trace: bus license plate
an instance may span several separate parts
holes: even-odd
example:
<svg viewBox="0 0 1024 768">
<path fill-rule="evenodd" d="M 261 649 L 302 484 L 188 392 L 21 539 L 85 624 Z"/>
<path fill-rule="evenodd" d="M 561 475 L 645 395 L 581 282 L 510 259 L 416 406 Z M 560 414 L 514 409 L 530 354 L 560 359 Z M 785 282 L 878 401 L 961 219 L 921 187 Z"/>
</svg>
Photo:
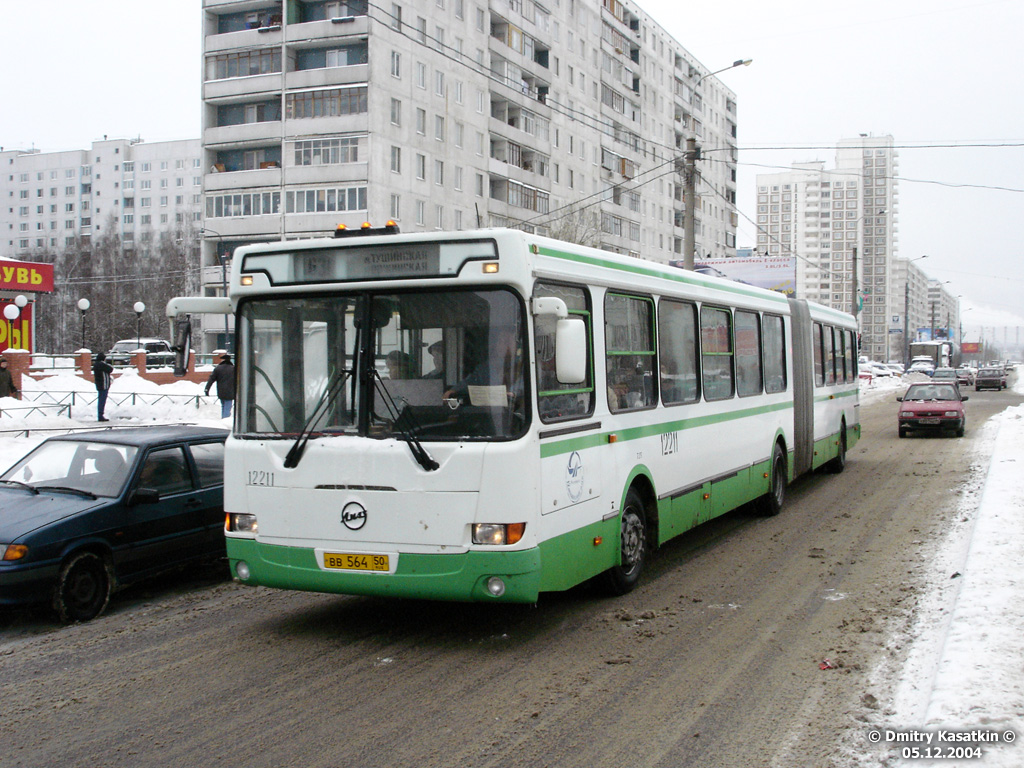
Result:
<svg viewBox="0 0 1024 768">
<path fill-rule="evenodd" d="M 375 555 L 344 553 L 324 553 L 324 566 L 329 569 L 363 571 L 384 572 L 389 571 L 389 555 Z"/>
</svg>

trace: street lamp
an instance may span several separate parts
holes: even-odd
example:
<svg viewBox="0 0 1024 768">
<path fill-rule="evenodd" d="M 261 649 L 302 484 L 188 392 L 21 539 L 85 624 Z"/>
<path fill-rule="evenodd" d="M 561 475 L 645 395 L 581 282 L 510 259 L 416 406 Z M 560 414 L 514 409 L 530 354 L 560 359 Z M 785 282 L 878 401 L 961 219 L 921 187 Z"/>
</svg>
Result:
<svg viewBox="0 0 1024 768">
<path fill-rule="evenodd" d="M 684 155 L 684 223 L 683 268 L 692 271 L 694 267 L 695 233 L 695 220 L 694 211 L 696 192 L 696 161 L 699 156 L 699 148 L 696 141 L 696 137 L 692 136 L 686 139 L 686 149 Z M 697 79 L 693 86 L 694 94 L 703 80 L 720 73 L 741 66 L 748 66 L 752 63 L 752 59 L 735 60 L 731 65 L 703 75 Z"/>
<path fill-rule="evenodd" d="M 220 262 L 221 270 L 223 296 L 227 297 L 226 256 L 223 252 L 224 244 L 223 237 L 218 232 L 205 228 L 201 228 L 200 233 L 204 235 L 211 234 L 218 238 L 219 243 L 219 247 L 214 248 Z M 231 351 L 230 346 L 229 319 L 226 313 L 224 319 L 225 348 Z"/>
<path fill-rule="evenodd" d="M 85 349 L 85 345 L 86 311 L 90 308 L 91 304 L 89 300 L 85 298 L 81 298 L 77 303 L 78 308 L 81 313 L 82 337 L 82 349 Z"/>
<path fill-rule="evenodd" d="M 133 305 L 133 309 L 137 316 L 137 340 L 138 348 L 141 348 L 141 327 L 142 315 L 146 308 L 145 304 L 140 300 Z"/>
</svg>

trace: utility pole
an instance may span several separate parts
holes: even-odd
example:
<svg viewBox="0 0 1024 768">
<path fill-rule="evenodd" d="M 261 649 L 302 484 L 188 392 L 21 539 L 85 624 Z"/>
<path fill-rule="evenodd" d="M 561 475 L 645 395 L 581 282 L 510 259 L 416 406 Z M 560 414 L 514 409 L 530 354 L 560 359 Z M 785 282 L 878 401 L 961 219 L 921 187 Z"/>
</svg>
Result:
<svg viewBox="0 0 1024 768">
<path fill-rule="evenodd" d="M 852 246 L 852 278 L 851 283 L 852 287 L 851 302 L 851 313 L 857 320 L 858 312 L 858 250 L 856 246 Z"/>
<path fill-rule="evenodd" d="M 696 143 L 696 138 L 691 137 L 686 139 L 686 150 L 684 154 L 684 236 L 683 253 L 684 269 L 692 271 L 694 267 L 695 237 L 695 219 L 696 161 L 700 156 L 700 150 Z"/>
<path fill-rule="evenodd" d="M 909 349 L 909 268 L 905 282 L 903 326 L 904 366 L 908 369 L 910 364 Z"/>
</svg>

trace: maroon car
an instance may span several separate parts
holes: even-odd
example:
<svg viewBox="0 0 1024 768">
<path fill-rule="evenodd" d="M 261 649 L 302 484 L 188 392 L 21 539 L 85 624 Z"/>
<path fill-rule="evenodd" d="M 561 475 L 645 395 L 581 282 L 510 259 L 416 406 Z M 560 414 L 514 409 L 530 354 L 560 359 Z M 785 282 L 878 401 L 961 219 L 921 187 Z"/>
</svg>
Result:
<svg viewBox="0 0 1024 768">
<path fill-rule="evenodd" d="M 959 387 L 953 383 L 929 383 L 911 384 L 903 397 L 897 397 L 897 401 L 901 403 L 898 413 L 898 432 L 900 438 L 904 438 L 910 430 L 933 431 L 954 430 L 959 438 L 964 435 L 966 420 L 965 412 L 962 403 L 970 399 L 960 393 Z"/>
</svg>

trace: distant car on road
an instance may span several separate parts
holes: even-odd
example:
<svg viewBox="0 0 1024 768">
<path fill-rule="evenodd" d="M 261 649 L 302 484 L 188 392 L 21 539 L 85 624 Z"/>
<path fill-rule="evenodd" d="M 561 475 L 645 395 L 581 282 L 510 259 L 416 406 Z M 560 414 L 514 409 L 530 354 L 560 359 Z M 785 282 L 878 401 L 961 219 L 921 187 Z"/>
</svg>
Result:
<svg viewBox="0 0 1024 768">
<path fill-rule="evenodd" d="M 63 622 L 88 621 L 103 611 L 113 590 L 178 566 L 226 556 L 223 529 L 223 450 L 227 429 L 185 426 L 156 426 L 56 436 L 45 440 L 0 476 L 0 605 L 50 604 Z"/>
<path fill-rule="evenodd" d="M 910 373 L 922 373 L 929 376 L 933 374 L 935 367 L 933 363 L 929 361 L 916 361 L 912 363 L 907 372 Z"/>
<path fill-rule="evenodd" d="M 957 373 L 955 369 L 946 367 L 936 368 L 932 374 L 932 380 L 935 382 L 958 383 Z"/>
<path fill-rule="evenodd" d="M 162 367 L 174 365 L 174 353 L 169 342 L 161 339 L 144 337 L 140 339 L 127 339 L 116 342 L 108 354 L 108 362 L 115 366 L 122 366 L 131 364 L 132 353 L 139 349 L 144 349 L 146 353 L 146 367 Z"/>
<path fill-rule="evenodd" d="M 900 438 L 906 437 L 909 431 L 914 430 L 941 432 L 945 430 L 953 430 L 959 438 L 965 434 L 966 416 L 962 403 L 968 400 L 967 396 L 962 395 L 956 383 L 926 383 L 912 384 L 903 396 L 896 398 L 901 404 L 898 410 L 898 433 Z"/>
<path fill-rule="evenodd" d="M 956 370 L 956 377 L 959 384 L 968 385 L 973 385 L 975 380 L 975 370 L 967 366 L 962 366 Z"/>
<path fill-rule="evenodd" d="M 978 391 L 982 389 L 1005 389 L 1007 386 L 1007 375 L 1005 369 L 1001 366 L 987 366 L 979 369 L 975 377 L 975 390 Z"/>
</svg>

